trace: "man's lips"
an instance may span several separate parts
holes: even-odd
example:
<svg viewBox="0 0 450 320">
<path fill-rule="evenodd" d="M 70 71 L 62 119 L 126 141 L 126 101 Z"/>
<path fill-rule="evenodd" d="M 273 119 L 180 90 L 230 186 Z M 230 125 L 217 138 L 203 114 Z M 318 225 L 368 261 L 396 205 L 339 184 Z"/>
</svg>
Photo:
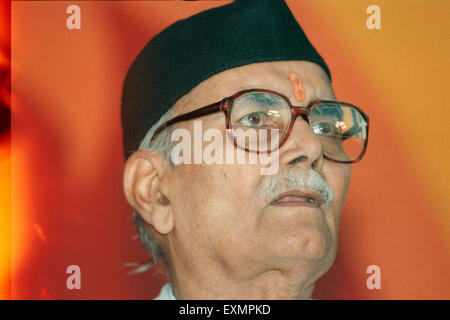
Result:
<svg viewBox="0 0 450 320">
<path fill-rule="evenodd" d="M 297 190 L 291 190 L 281 194 L 274 200 L 270 203 L 271 205 L 290 206 L 307 206 L 320 207 L 323 202 L 322 196 L 318 193 L 313 191 L 309 192 L 304 192 Z"/>
</svg>

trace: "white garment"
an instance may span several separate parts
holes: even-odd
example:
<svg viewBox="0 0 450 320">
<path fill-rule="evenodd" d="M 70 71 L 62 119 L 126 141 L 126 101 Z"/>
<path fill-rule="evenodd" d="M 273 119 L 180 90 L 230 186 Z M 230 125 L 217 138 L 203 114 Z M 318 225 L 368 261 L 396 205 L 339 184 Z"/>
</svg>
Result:
<svg viewBox="0 0 450 320">
<path fill-rule="evenodd" d="M 167 284 L 163 286 L 159 294 L 154 300 L 176 300 L 176 298 L 174 295 L 173 286 L 170 284 L 172 283 L 167 283 Z M 306 300 L 312 300 L 314 299 L 310 298 Z"/>
<path fill-rule="evenodd" d="M 163 286 L 159 294 L 154 300 L 176 300 L 176 298 L 174 295 L 173 286 L 170 284 L 172 283 L 167 283 L 167 284 Z"/>
</svg>

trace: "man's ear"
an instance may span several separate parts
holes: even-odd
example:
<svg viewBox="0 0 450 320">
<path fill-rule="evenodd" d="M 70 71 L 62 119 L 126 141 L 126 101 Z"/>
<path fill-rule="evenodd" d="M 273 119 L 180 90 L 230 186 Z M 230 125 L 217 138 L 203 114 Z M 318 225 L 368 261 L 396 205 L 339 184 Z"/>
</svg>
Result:
<svg viewBox="0 0 450 320">
<path fill-rule="evenodd" d="M 168 165 L 159 153 L 152 152 L 144 150 L 139 150 L 132 155 L 127 161 L 125 165 L 124 176 L 124 190 L 127 201 L 134 207 L 145 221 L 156 229 L 160 234 L 168 234 L 173 230 L 174 224 L 174 218 L 168 198 L 160 191 L 161 180 L 168 169 Z"/>
</svg>

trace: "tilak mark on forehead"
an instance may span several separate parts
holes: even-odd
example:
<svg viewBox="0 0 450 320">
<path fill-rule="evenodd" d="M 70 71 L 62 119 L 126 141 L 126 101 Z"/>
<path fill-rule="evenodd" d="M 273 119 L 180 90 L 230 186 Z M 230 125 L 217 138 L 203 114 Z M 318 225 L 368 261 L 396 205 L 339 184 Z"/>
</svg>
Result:
<svg viewBox="0 0 450 320">
<path fill-rule="evenodd" d="M 300 77 L 295 73 L 294 72 L 290 72 L 289 76 L 290 80 L 293 85 L 294 95 L 295 99 L 299 102 L 302 102 L 306 97 L 306 93 L 302 85 L 302 81 Z"/>
</svg>

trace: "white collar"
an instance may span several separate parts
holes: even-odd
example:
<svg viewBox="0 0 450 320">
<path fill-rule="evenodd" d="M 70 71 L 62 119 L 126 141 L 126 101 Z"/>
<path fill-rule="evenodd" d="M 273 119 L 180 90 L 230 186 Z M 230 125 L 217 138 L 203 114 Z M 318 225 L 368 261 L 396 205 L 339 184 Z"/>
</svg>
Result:
<svg viewBox="0 0 450 320">
<path fill-rule="evenodd" d="M 154 300 L 176 300 L 176 298 L 174 295 L 173 286 L 170 284 L 172 283 L 167 283 L 167 284 L 163 286 L 159 294 Z"/>
<path fill-rule="evenodd" d="M 173 287 L 171 283 L 167 283 L 167 284 L 163 286 L 159 294 L 154 300 L 176 300 L 176 298 L 174 295 Z M 306 300 L 315 300 L 311 298 L 310 298 Z"/>
</svg>

